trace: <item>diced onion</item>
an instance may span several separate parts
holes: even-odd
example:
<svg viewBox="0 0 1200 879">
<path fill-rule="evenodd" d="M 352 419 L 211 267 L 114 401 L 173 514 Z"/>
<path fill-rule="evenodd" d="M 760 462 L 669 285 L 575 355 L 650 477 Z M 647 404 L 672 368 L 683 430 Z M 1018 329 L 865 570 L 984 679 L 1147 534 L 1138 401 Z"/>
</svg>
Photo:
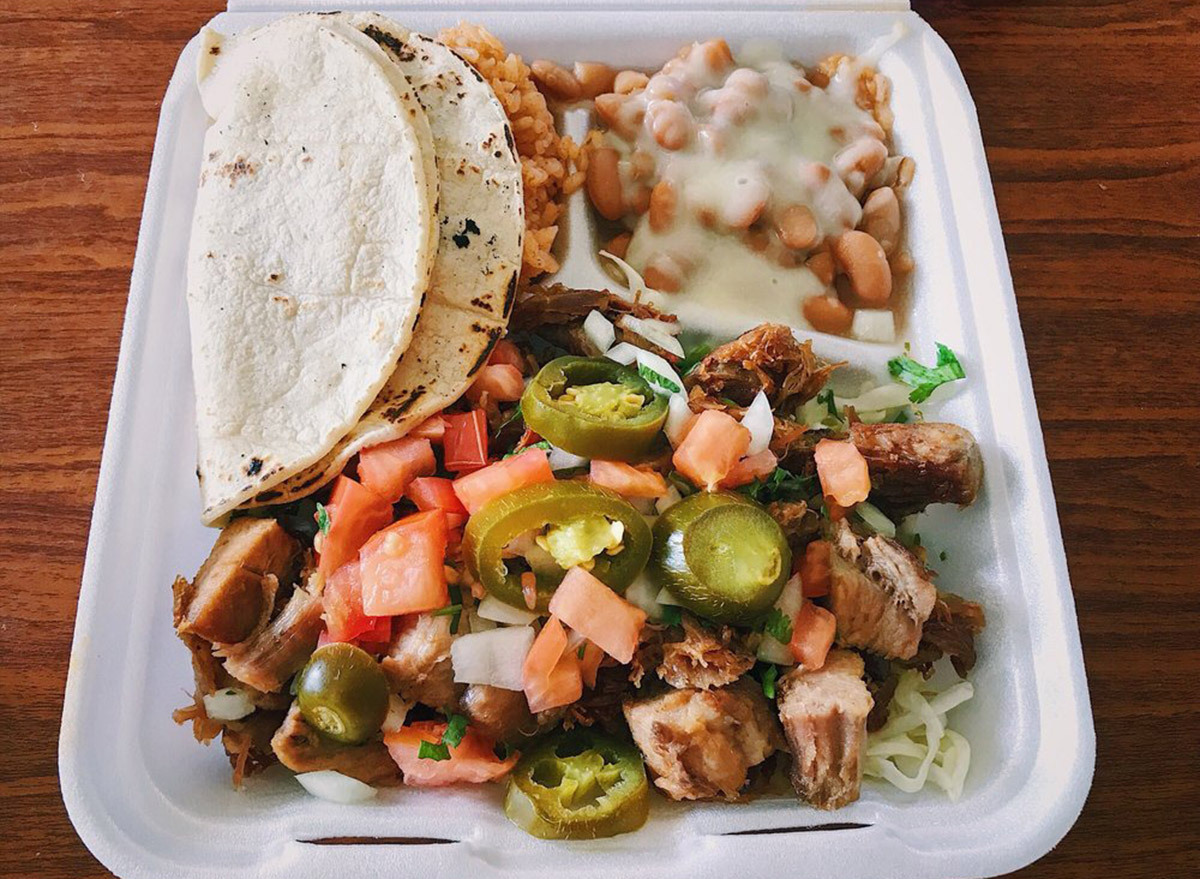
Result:
<svg viewBox="0 0 1200 879">
<path fill-rule="evenodd" d="M 551 470 L 555 471 L 571 469 L 586 466 L 588 463 L 588 459 L 568 452 L 555 446 L 551 446 L 547 456 Z"/>
<path fill-rule="evenodd" d="M 591 310 L 583 322 L 583 329 L 586 336 L 601 353 L 606 352 L 615 343 L 615 329 L 612 323 L 598 310 Z"/>
<path fill-rule="evenodd" d="M 660 605 L 683 606 L 682 602 L 665 587 L 662 587 L 654 598 Z"/>
<path fill-rule="evenodd" d="M 673 446 L 678 446 L 683 438 L 683 432 L 693 416 L 686 397 L 682 394 L 674 394 L 668 400 L 668 413 L 664 428 L 667 437 Z"/>
<path fill-rule="evenodd" d="M 412 706 L 393 692 L 389 697 L 389 708 L 382 725 L 381 730 L 386 733 L 398 731 L 404 724 L 408 712 Z"/>
<path fill-rule="evenodd" d="M 749 430 L 751 439 L 747 454 L 752 455 L 765 451 L 768 447 L 774 431 L 774 416 L 769 402 L 764 392 L 760 390 L 746 410 L 741 420 L 741 425 Z"/>
<path fill-rule="evenodd" d="M 663 611 L 663 606 L 656 598 L 659 591 L 654 585 L 647 575 L 643 572 L 636 577 L 623 594 L 623 598 L 646 612 L 651 619 L 661 619 Z"/>
<path fill-rule="evenodd" d="M 298 782 L 312 795 L 325 800 L 342 804 L 352 804 L 366 801 L 375 797 L 377 793 L 376 789 L 360 781 L 333 770 L 320 770 L 295 775 Z"/>
<path fill-rule="evenodd" d="M 487 595 L 481 601 L 475 611 L 481 618 L 508 625 L 529 625 L 538 619 L 538 614 L 528 610 L 515 607 L 498 599 L 492 595 Z"/>
<path fill-rule="evenodd" d="M 606 250 L 600 250 L 599 254 L 616 264 L 625 276 L 627 289 L 618 294 L 628 301 L 638 301 L 646 291 L 650 290 L 639 272 L 623 259 Z"/>
<path fill-rule="evenodd" d="M 638 348 L 637 353 L 637 360 L 639 372 L 652 386 L 657 393 L 665 395 L 683 393 L 683 381 L 676 373 L 670 363 L 654 352 Z"/>
<path fill-rule="evenodd" d="M 889 538 L 895 538 L 897 531 L 895 524 L 874 505 L 866 501 L 855 504 L 854 511 L 866 526 L 876 533 Z"/>
<path fill-rule="evenodd" d="M 788 580 L 775 603 L 774 607 L 790 620 L 794 621 L 804 602 L 800 578 L 797 574 Z M 781 642 L 765 631 L 757 653 L 759 660 L 780 665 L 795 665 L 796 661 L 788 645 Z"/>
<path fill-rule="evenodd" d="M 508 690 L 521 690 L 523 685 L 522 676 L 524 662 L 535 637 L 532 627 L 526 626 L 513 626 L 460 636 L 452 642 L 451 653 L 455 683 L 484 684 Z"/>
<path fill-rule="evenodd" d="M 838 398 L 838 406 L 852 406 L 859 415 L 867 413 L 901 408 L 910 404 L 909 396 L 911 389 L 904 385 L 897 383 L 890 383 L 869 389 L 853 398 Z"/>
<path fill-rule="evenodd" d="M 605 356 L 623 365 L 631 365 L 636 361 L 639 348 L 627 342 L 620 342 L 613 346 L 605 352 Z"/>
<path fill-rule="evenodd" d="M 631 315 L 622 315 L 617 322 L 618 326 L 679 357 L 683 357 L 685 352 L 676 335 L 680 330 L 680 325 L 676 322 L 637 318 Z"/>
<path fill-rule="evenodd" d="M 210 719 L 218 721 L 235 721 L 243 718 L 254 712 L 255 706 L 246 692 L 242 689 L 230 687 L 216 691 L 203 697 L 205 712 Z"/>
<path fill-rule="evenodd" d="M 857 309 L 854 314 L 850 331 L 851 337 L 863 341 L 886 343 L 895 342 L 895 321 L 893 312 L 886 309 Z"/>
<path fill-rule="evenodd" d="M 967 738 L 947 727 L 946 713 L 974 696 L 974 686 L 964 680 L 939 693 L 932 688 L 916 670 L 909 670 L 902 675 L 896 689 L 888 722 L 869 737 L 864 762 L 864 775 L 883 779 L 909 794 L 919 791 L 930 781 L 947 793 L 951 800 L 957 800 L 961 794 L 970 763 L 970 747 Z"/>
<path fill-rule="evenodd" d="M 666 510 L 678 503 L 682 500 L 682 495 L 675 485 L 668 483 L 667 491 L 665 495 L 656 499 L 655 502 L 656 511 L 659 515 L 663 514 Z"/>
</svg>

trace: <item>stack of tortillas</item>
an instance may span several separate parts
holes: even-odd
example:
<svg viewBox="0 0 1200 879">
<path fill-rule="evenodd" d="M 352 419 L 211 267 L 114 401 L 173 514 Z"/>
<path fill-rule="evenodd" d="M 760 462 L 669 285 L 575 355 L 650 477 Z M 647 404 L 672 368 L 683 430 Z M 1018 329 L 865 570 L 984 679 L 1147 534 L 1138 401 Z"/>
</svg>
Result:
<svg viewBox="0 0 1200 879">
<path fill-rule="evenodd" d="M 199 69 L 200 94 L 212 122 L 207 132 L 189 255 L 187 295 L 190 315 L 203 515 L 210 524 L 238 506 L 281 503 L 304 496 L 333 478 L 361 448 L 400 437 L 461 395 L 504 330 L 519 271 L 524 228 L 521 171 L 504 110 L 478 72 L 445 46 L 377 14 L 294 15 L 230 39 L 205 30 Z"/>
</svg>

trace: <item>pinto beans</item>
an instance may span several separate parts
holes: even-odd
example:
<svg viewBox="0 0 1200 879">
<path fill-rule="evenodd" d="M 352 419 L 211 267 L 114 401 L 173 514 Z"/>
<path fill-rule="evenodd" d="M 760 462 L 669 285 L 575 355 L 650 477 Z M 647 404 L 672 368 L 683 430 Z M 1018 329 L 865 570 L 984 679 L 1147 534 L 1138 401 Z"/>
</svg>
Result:
<svg viewBox="0 0 1200 879">
<path fill-rule="evenodd" d="M 627 206 L 629 210 L 638 215 L 646 214 L 649 209 L 651 200 L 651 188 L 643 184 L 636 187 L 629 199 Z"/>
<path fill-rule="evenodd" d="M 884 250 L 876 240 L 864 231 L 848 231 L 833 241 L 832 249 L 835 260 L 846 276 L 852 291 L 859 301 L 871 307 L 882 307 L 888 303 L 892 290 L 892 274 Z"/>
<path fill-rule="evenodd" d="M 677 198 L 674 188 L 671 183 L 666 180 L 660 180 L 652 189 L 650 195 L 648 218 L 649 226 L 653 232 L 665 232 L 674 222 L 677 203 Z"/>
<path fill-rule="evenodd" d="M 576 62 L 573 69 L 574 79 L 579 83 L 582 97 L 593 100 L 599 94 L 613 91 L 616 72 L 613 68 L 606 64 L 599 62 Z"/>
<path fill-rule="evenodd" d="M 618 121 L 619 113 L 625 102 L 625 96 L 617 94 L 607 93 L 598 95 L 594 101 L 596 113 L 604 123 L 610 127 L 615 127 Z"/>
<path fill-rule="evenodd" d="M 621 95 L 631 94 L 645 88 L 649 81 L 649 76 L 643 72 L 632 70 L 624 70 L 616 74 L 613 85 L 612 91 Z"/>
<path fill-rule="evenodd" d="M 733 65 L 733 58 L 730 48 L 724 39 L 717 39 L 694 45 L 692 51 L 700 53 L 710 70 L 719 73 L 723 72 Z"/>
<path fill-rule="evenodd" d="M 543 60 L 536 60 L 530 66 L 531 74 L 535 81 L 546 94 L 563 101 L 574 101 L 579 99 L 583 93 L 581 83 L 572 72 L 551 61 Z"/>
<path fill-rule="evenodd" d="M 832 284 L 835 276 L 835 262 L 831 252 L 825 250 L 810 255 L 806 262 L 806 266 L 821 282 L 827 286 Z"/>
<path fill-rule="evenodd" d="M 668 254 L 660 253 L 652 257 L 645 266 L 642 272 L 643 278 L 647 285 L 653 289 L 663 292 L 672 293 L 677 292 L 681 289 L 684 276 L 684 268 L 678 260 Z"/>
<path fill-rule="evenodd" d="M 628 251 L 632 236 L 630 232 L 623 232 L 613 237 L 607 244 L 604 249 L 611 253 L 619 258 L 624 259 Z"/>
<path fill-rule="evenodd" d="M 867 181 L 882 169 L 887 158 L 887 149 L 883 142 L 872 137 L 864 137 L 856 140 L 837 153 L 833 160 L 833 167 L 851 192 L 857 197 L 864 191 Z"/>
<path fill-rule="evenodd" d="M 678 150 L 685 146 L 691 138 L 693 125 L 691 115 L 685 105 L 675 101 L 655 100 L 650 102 L 646 114 L 646 123 L 650 132 L 660 146 L 669 150 Z"/>
<path fill-rule="evenodd" d="M 859 228 L 876 239 L 886 254 L 892 254 L 898 245 L 901 228 L 900 206 L 894 190 L 889 187 L 883 187 L 872 192 L 865 201 Z"/>
<path fill-rule="evenodd" d="M 786 247 L 796 250 L 801 250 L 809 248 L 816 243 L 819 233 L 816 221 L 810 209 L 804 205 L 790 205 L 780 213 L 776 221 L 777 231 L 781 240 Z"/>
<path fill-rule="evenodd" d="M 815 331 L 834 334 L 844 334 L 850 330 L 853 320 L 853 310 L 833 296 L 819 295 L 807 299 L 803 302 L 802 311 L 805 318 Z"/>
<path fill-rule="evenodd" d="M 591 150 L 586 175 L 586 187 L 590 200 L 599 214 L 606 219 L 617 220 L 623 215 L 622 188 L 618 170 L 619 156 L 615 149 L 606 147 Z"/>
</svg>

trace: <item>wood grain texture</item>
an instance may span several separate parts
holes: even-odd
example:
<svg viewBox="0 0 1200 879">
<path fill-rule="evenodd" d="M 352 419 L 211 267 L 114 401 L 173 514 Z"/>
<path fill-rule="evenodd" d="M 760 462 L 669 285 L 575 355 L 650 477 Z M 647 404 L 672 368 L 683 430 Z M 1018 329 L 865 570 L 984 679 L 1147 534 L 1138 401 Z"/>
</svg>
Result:
<svg viewBox="0 0 1200 879">
<path fill-rule="evenodd" d="M 1200 374 L 1193 351 L 1200 328 L 1200 4 L 1183 2 L 913 2 L 956 52 L 977 104 L 1011 263 L 1075 589 L 1098 735 L 1096 782 L 1079 823 L 1054 852 L 1018 875 L 1025 877 L 1180 877 L 1200 874 L 1196 821 L 1199 651 L 1200 485 Z M 160 100 L 182 45 L 222 4 L 197 0 L 98 3 L 10 0 L 0 12 L 0 389 L 0 726 L 6 742 L 0 757 L 0 876 L 74 878 L 108 875 L 79 843 L 61 806 L 56 769 L 57 729 L 80 575 L 138 225 Z"/>
</svg>

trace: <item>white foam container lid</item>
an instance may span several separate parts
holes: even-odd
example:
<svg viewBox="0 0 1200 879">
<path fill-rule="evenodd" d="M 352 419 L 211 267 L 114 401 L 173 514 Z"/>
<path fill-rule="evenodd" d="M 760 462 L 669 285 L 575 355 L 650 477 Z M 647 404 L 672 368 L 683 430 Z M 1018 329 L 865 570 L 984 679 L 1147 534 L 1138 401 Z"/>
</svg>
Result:
<svg viewBox="0 0 1200 879">
<path fill-rule="evenodd" d="M 905 200 L 907 242 L 918 265 L 904 335 L 919 358 L 931 359 L 934 339 L 957 350 L 969 376 L 960 391 L 926 413 L 970 428 L 981 442 L 986 470 L 983 498 L 968 511 L 934 507 L 920 527 L 940 570 L 939 586 L 984 603 L 989 623 L 980 641 L 975 698 L 952 714 L 952 724 L 970 738 L 974 756 L 964 795 L 955 803 L 934 789 L 912 796 L 867 780 L 860 801 L 835 813 L 818 812 L 791 799 L 761 799 L 746 805 L 655 803 L 650 822 L 637 833 L 595 842 L 553 843 L 529 838 L 504 819 L 500 786 L 434 791 L 398 788 L 365 805 L 342 806 L 310 798 L 286 771 L 272 770 L 234 791 L 221 748 L 202 748 L 170 718 L 193 688 L 188 654 L 172 633 L 170 584 L 177 573 L 192 574 L 209 551 L 215 533 L 200 526 L 184 282 L 186 250 L 206 119 L 194 83 L 197 39 L 185 47 L 164 98 L 142 221 L 79 602 L 60 739 L 59 776 L 69 815 L 84 842 L 108 868 L 123 877 L 481 876 L 540 875 L 567 868 L 576 876 L 670 877 L 977 877 L 1009 872 L 1047 853 L 1077 818 L 1092 778 L 1095 743 L 1071 590 L 1009 272 L 974 108 L 957 64 L 943 40 L 903 2 L 702 3 L 661 0 L 653 8 L 629 3 L 539 0 L 483 1 L 467 5 L 347 3 L 390 11 L 412 29 L 432 33 L 463 18 L 484 24 L 524 58 L 592 59 L 643 67 L 659 64 L 685 42 L 723 35 L 735 49 L 748 38 L 774 38 L 796 59 L 813 62 L 835 51 L 859 54 L 901 20 L 909 32 L 879 63 L 892 82 L 896 151 L 915 158 L 918 171 Z M 587 210 L 579 194 L 570 207 L 559 279 L 569 284 L 609 283 L 597 265 Z M 850 361 L 879 377 L 898 348 L 817 335 L 818 353 Z M 235 2 L 211 24 L 226 33 L 264 22 L 305 2 Z M 361 845 L 312 844 L 333 837 L 360 837 Z M 575 112 L 564 123 L 577 136 L 588 122 Z"/>
</svg>

